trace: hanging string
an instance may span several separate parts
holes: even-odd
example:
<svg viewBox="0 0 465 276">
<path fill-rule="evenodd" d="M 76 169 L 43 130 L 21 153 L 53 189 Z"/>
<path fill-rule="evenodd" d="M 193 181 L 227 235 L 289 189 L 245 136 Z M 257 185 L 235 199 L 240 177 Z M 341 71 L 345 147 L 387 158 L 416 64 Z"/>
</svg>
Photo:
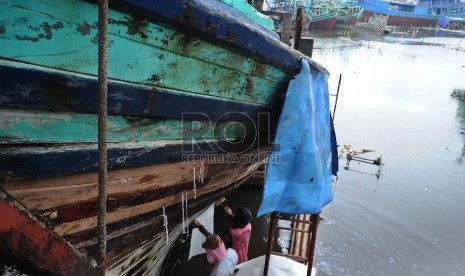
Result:
<svg viewBox="0 0 465 276">
<path fill-rule="evenodd" d="M 185 231 L 187 235 L 187 237 L 189 237 L 188 224 L 188 204 L 187 199 L 188 201 L 187 191 L 185 194 L 185 202 L 184 207 L 185 205 L 185 210 L 184 215 L 185 213 L 185 219 L 186 223 L 185 224 L 186 229 Z"/>
<path fill-rule="evenodd" d="M 199 182 L 202 184 L 204 184 L 204 169 L 205 167 L 204 162 L 201 162 L 201 164 L 199 176 Z"/>
<path fill-rule="evenodd" d="M 184 199 L 184 194 L 182 191 L 182 233 L 185 234 L 185 228 L 186 230 L 185 223 L 185 211 L 184 202 L 185 204 Z"/>
<path fill-rule="evenodd" d="M 193 171 L 193 185 L 194 199 L 196 199 L 196 170 L 194 166 Z"/>
<path fill-rule="evenodd" d="M 328 221 L 325 228 L 326 231 L 329 227 L 333 212 L 333 207 L 335 199 L 336 193 L 337 184 L 338 180 L 338 179 L 337 175 L 336 177 L 332 177 L 332 183 L 334 183 L 333 189 L 333 193 L 332 200 L 330 204 L 329 210 L 327 213 L 327 217 L 326 221 Z"/>
<path fill-rule="evenodd" d="M 163 207 L 163 226 L 165 227 L 166 241 L 166 245 L 170 244 L 169 243 L 169 234 L 168 225 L 168 221 L 165 211 L 165 207 Z"/>
</svg>

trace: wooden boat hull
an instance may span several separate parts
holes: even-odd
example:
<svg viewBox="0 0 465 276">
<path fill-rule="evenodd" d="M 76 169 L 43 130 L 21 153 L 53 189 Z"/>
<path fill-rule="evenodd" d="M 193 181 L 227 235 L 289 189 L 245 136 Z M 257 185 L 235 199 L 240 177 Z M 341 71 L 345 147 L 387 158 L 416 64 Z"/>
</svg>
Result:
<svg viewBox="0 0 465 276">
<path fill-rule="evenodd" d="M 332 17 L 317 21 L 314 21 L 310 22 L 310 24 L 309 28 L 312 29 L 327 30 L 331 30 L 333 29 L 335 24 L 336 24 L 336 16 Z"/>
<path fill-rule="evenodd" d="M 164 0 L 145 1 L 114 0 L 109 13 L 108 158 L 107 242 L 109 271 L 118 275 L 157 274 L 169 247 L 182 231 L 182 197 L 187 198 L 188 223 L 205 207 L 247 179 L 260 164 L 268 152 L 289 80 L 299 71 L 301 54 L 278 41 L 277 36 L 221 2 Z M 17 216 L 29 216 L 50 240 L 62 238 L 84 255 L 82 261 L 94 268 L 96 255 L 97 147 L 97 13 L 96 4 L 78 0 L 15 1 L 0 2 L 0 46 L 0 189 L 4 195 L 0 206 L 23 206 L 26 213 Z M 41 270 L 45 265 L 43 260 L 31 260 L 28 252 L 33 252 L 40 240 L 34 243 L 0 245 L 0 254 L 15 254 L 12 259 L 19 263 L 30 262 L 31 269 Z M 57 275 L 80 274 L 67 267 L 72 263 L 59 263 L 43 269 Z M 167 245 L 162 213 L 163 207 L 167 213 L 169 236 Z M 0 235 L 9 235 L 7 222 L 1 222 Z M 26 246 L 30 251 L 14 251 L 14 246 Z M 313 70 L 324 70 L 313 62 Z"/>
<path fill-rule="evenodd" d="M 341 19 L 338 19 L 336 20 L 336 24 L 347 25 L 354 25 L 359 22 L 362 15 L 361 13 L 360 16 L 361 17 L 353 17 Z"/>
<path fill-rule="evenodd" d="M 416 18 L 404 16 L 397 16 L 389 15 L 388 25 L 392 26 L 411 27 L 428 27 L 435 26 L 437 21 L 437 19 L 429 18 L 431 19 L 421 18 Z M 370 11 L 364 10 L 362 17 L 362 21 L 378 14 Z"/>
<path fill-rule="evenodd" d="M 336 25 L 354 25 L 359 22 L 360 19 L 363 13 L 363 9 L 358 3 L 358 1 L 348 0 L 347 1 L 341 2 L 340 10 L 338 16 L 337 15 Z"/>
<path fill-rule="evenodd" d="M 182 232 L 181 223 L 182 219 L 181 192 L 188 198 L 188 212 L 190 219 L 184 222 L 190 223 L 200 211 L 211 203 L 213 198 L 218 198 L 225 195 L 240 184 L 260 165 L 259 163 L 215 164 L 205 165 L 204 181 L 198 183 L 195 192 L 192 187 L 192 169 L 196 163 L 172 163 L 134 169 L 119 170 L 110 172 L 108 185 L 107 224 L 108 233 L 107 246 L 108 261 L 111 265 L 111 272 L 117 275 L 132 275 L 136 272 L 141 274 L 156 273 L 160 267 L 170 247 Z M 56 234 L 63 237 L 88 258 L 93 259 L 97 257 L 96 218 L 97 173 L 28 181 L 4 182 L 1 187 L 16 200 Z M 45 241 L 41 239 L 32 241 L 28 243 L 20 242 L 21 250 L 15 261 L 28 262 L 31 254 L 21 256 L 22 252 L 35 252 L 33 249 Z M 166 246 L 165 226 L 163 226 L 162 209 L 165 205 L 169 224 L 169 240 Z M 68 274 L 68 270 L 60 267 L 53 274 Z M 48 265 L 40 261 L 35 269 L 42 269 Z M 24 233 L 37 237 L 37 229 Z M 23 228 L 17 230 L 26 231 L 30 228 Z M 8 221 L 3 221 L 1 225 L 7 225 Z M 76 266 L 81 266 L 82 262 L 78 262 Z M 64 265 L 63 259 L 57 258 Z M 74 269 L 71 274 L 78 274 Z M 49 254 L 56 254 L 52 250 Z M 16 216 L 13 222 L 18 220 Z"/>
<path fill-rule="evenodd" d="M 465 18 L 465 4 L 460 1 L 427 1 L 423 0 L 417 1 L 391 1 L 369 0 L 360 0 L 359 3 L 364 9 L 362 20 L 363 21 L 376 14 L 388 15 L 389 17 L 388 25 L 406 27 L 425 27 L 436 26 L 438 19 L 444 16 L 460 18 Z"/>
</svg>

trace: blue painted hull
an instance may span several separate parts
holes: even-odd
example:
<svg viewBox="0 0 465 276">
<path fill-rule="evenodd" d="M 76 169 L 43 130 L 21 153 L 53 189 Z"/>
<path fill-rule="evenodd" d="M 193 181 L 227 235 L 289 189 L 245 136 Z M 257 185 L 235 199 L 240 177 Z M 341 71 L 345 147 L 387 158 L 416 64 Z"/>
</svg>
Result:
<svg viewBox="0 0 465 276">
<path fill-rule="evenodd" d="M 389 15 L 388 25 L 403 26 L 407 27 L 414 26 L 435 26 L 439 18 L 446 16 L 460 18 L 465 18 L 465 2 L 456 2 L 444 1 L 444 5 L 440 6 L 440 1 L 434 1 L 434 3 L 430 1 L 420 1 L 416 4 L 409 4 L 405 2 L 395 1 L 369 0 L 358 0 L 364 11 L 362 19 L 367 19 L 375 14 Z"/>
</svg>

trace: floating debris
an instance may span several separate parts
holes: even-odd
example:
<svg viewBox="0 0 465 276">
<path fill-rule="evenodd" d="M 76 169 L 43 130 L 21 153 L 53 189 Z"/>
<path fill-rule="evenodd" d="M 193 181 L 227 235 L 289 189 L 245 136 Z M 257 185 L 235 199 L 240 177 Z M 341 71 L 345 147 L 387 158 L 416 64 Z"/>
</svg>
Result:
<svg viewBox="0 0 465 276">
<path fill-rule="evenodd" d="M 345 170 L 349 170 L 376 176 L 378 180 L 381 175 L 381 171 L 384 164 L 381 156 L 372 159 L 359 156 L 359 155 L 376 151 L 375 149 L 363 148 L 359 150 L 354 149 L 349 145 L 344 145 L 342 150 L 340 151 L 339 158 L 340 159 L 345 157 L 347 161 L 344 167 Z M 352 169 L 350 167 L 350 161 L 356 161 L 360 163 L 372 164 L 378 166 L 378 170 L 374 173 L 371 173 L 363 171 Z"/>
</svg>

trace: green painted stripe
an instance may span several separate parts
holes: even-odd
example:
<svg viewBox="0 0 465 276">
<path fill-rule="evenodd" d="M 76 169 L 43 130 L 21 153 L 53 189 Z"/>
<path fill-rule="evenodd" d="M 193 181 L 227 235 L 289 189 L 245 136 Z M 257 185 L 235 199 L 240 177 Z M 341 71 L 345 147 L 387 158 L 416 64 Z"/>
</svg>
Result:
<svg viewBox="0 0 465 276">
<path fill-rule="evenodd" d="M 0 144 L 31 143 L 61 143 L 94 142 L 98 141 L 97 130 L 97 115 L 86 114 L 59 113 L 25 110 L 16 110 L 0 109 Z M 173 120 L 152 118 L 146 118 L 123 116 L 108 116 L 108 142 L 126 142 L 172 140 L 199 138 L 211 139 L 242 138 L 246 129 L 248 135 L 255 135 L 253 123 L 222 122 L 215 125 L 209 122 Z"/>
<path fill-rule="evenodd" d="M 110 11 L 109 38 L 110 42 L 109 53 L 109 78 L 201 94 L 242 101 L 264 104 L 270 103 L 275 96 L 276 91 L 283 92 L 287 85 L 288 77 L 282 71 L 211 44 L 180 34 L 162 26 L 134 19 L 122 13 Z M 66 1 L 50 0 L 48 1 L 26 1 L 19 6 L 14 1 L 10 4 L 1 1 L 0 7 L 3 11 L 0 15 L 0 24 L 5 31 L 0 37 L 0 56 L 5 58 L 63 70 L 95 75 L 97 71 L 97 34 L 96 25 L 97 13 L 95 5 L 79 1 Z M 79 13 L 74 12 L 79 8 Z"/>
</svg>

